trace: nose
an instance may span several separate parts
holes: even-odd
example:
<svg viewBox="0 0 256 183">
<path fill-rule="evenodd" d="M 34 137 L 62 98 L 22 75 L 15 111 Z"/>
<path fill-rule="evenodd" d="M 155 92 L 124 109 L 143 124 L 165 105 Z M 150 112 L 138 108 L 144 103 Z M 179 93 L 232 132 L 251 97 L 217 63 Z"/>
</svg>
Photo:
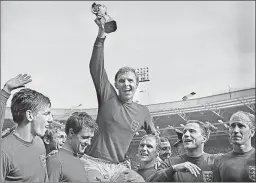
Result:
<svg viewBox="0 0 256 183">
<path fill-rule="evenodd" d="M 182 135 L 185 137 L 189 137 L 190 134 L 189 131 L 187 131 Z"/>
<path fill-rule="evenodd" d="M 91 138 L 89 138 L 86 142 L 87 145 L 91 145 Z"/>
<path fill-rule="evenodd" d="M 125 85 L 129 85 L 129 82 L 126 78 L 125 83 Z"/>
<path fill-rule="evenodd" d="M 50 115 L 48 121 L 47 119 L 48 123 L 52 123 L 53 121 L 53 115 Z"/>
<path fill-rule="evenodd" d="M 146 151 L 147 150 L 147 146 L 143 146 L 142 149 L 142 150 Z"/>
<path fill-rule="evenodd" d="M 234 132 L 238 133 L 239 131 L 238 125 L 237 127 L 236 125 L 233 129 L 233 133 Z"/>
</svg>

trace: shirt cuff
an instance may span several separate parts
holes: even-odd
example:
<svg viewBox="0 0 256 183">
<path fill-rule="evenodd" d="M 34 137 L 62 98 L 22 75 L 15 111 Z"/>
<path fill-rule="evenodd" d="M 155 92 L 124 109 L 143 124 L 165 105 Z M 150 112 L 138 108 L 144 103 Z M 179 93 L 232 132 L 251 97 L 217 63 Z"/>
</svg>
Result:
<svg viewBox="0 0 256 183">
<path fill-rule="evenodd" d="M 11 94 L 6 92 L 6 91 L 2 89 L 1 92 L 1 97 L 4 97 L 6 100 L 6 102 L 9 98 Z"/>
<path fill-rule="evenodd" d="M 169 167 L 165 170 L 165 174 L 166 178 L 170 177 L 171 176 L 175 173 L 175 171 L 171 165 L 170 167 Z"/>
<path fill-rule="evenodd" d="M 101 38 L 97 37 L 95 42 L 94 45 L 94 46 L 99 47 L 103 47 L 104 46 L 104 42 L 106 38 L 107 37 Z"/>
</svg>

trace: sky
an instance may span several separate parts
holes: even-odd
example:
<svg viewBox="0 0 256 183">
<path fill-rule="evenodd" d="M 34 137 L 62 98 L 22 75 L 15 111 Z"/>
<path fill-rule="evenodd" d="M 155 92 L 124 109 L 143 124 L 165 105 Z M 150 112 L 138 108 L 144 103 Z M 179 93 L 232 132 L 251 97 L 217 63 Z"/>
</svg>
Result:
<svg viewBox="0 0 256 183">
<path fill-rule="evenodd" d="M 136 68 L 148 67 L 150 81 L 140 84 L 135 100 L 147 105 L 181 100 L 183 96 L 191 92 L 196 92 L 194 98 L 198 98 L 241 88 L 255 87 L 255 1 L 242 2 L 236 1 L 180 1 L 138 1 L 96 1 L 107 6 L 108 13 L 117 23 L 117 32 L 108 34 L 105 43 L 105 67 L 111 82 L 114 83 L 114 75 L 120 67 L 129 66 Z M 93 83 L 89 71 L 89 63 L 94 42 L 97 36 L 98 28 L 94 21 L 95 15 L 91 13 L 92 1 L 1 1 L 1 88 L 8 79 L 22 73 L 31 74 L 33 81 L 26 86 L 39 91 L 51 99 L 52 108 L 96 108 L 97 100 Z"/>
</svg>

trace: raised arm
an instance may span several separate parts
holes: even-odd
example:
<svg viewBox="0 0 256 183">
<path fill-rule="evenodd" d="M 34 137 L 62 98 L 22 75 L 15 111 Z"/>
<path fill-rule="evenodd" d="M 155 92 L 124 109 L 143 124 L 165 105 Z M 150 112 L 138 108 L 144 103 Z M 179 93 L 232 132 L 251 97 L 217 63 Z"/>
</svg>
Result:
<svg viewBox="0 0 256 183">
<path fill-rule="evenodd" d="M 31 76 L 26 74 L 19 74 L 19 75 L 13 78 L 12 78 L 5 83 L 4 87 L 1 91 L 1 95 L 0 112 L 0 126 L 1 138 L 2 136 L 2 132 L 4 121 L 6 106 L 7 101 L 11 94 L 11 91 L 18 88 L 23 87 L 28 83 L 32 81 Z"/>
<path fill-rule="evenodd" d="M 104 43 L 106 36 L 104 31 L 103 26 L 99 20 L 100 19 L 96 19 L 95 22 L 98 26 L 99 28 L 98 35 L 94 44 L 93 50 L 90 62 L 90 72 L 96 89 L 97 95 L 99 102 L 106 100 L 110 97 L 112 92 L 115 91 L 108 79 L 104 66 Z"/>
</svg>

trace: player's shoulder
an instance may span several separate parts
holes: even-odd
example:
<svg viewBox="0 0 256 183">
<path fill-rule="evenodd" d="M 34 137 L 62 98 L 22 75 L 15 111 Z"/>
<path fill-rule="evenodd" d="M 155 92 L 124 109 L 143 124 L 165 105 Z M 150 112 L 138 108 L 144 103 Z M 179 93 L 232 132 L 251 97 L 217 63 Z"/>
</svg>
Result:
<svg viewBox="0 0 256 183">
<path fill-rule="evenodd" d="M 56 153 L 49 155 L 48 154 L 46 160 L 48 164 L 60 165 L 61 163 L 61 159 L 59 153 L 60 152 L 56 152 Z"/>
<path fill-rule="evenodd" d="M 230 152 L 222 154 L 215 154 L 216 156 L 215 163 L 216 161 L 219 165 L 220 164 L 233 157 L 233 151 L 230 151 Z"/>
<path fill-rule="evenodd" d="M 225 154 L 221 153 L 218 153 L 214 154 L 204 153 L 205 156 L 211 159 L 217 159 L 223 155 Z"/>
<path fill-rule="evenodd" d="M 44 143 L 42 138 L 38 136 L 35 136 L 34 141 L 38 146 L 45 147 Z"/>
<path fill-rule="evenodd" d="M 6 138 L 1 139 L 1 149 L 4 151 L 7 149 L 11 148 L 13 144 L 14 146 L 17 142 L 16 143 L 16 139 L 13 134 L 11 134 L 5 137 Z"/>
<path fill-rule="evenodd" d="M 170 157 L 165 160 L 167 160 L 169 165 L 173 165 L 178 164 L 184 162 L 186 158 L 185 159 L 184 154 L 180 155 L 179 155 L 172 157 Z"/>
<path fill-rule="evenodd" d="M 136 102 L 134 102 L 134 104 L 137 108 L 145 113 L 149 113 L 149 109 L 144 105 L 140 104 Z"/>
</svg>

